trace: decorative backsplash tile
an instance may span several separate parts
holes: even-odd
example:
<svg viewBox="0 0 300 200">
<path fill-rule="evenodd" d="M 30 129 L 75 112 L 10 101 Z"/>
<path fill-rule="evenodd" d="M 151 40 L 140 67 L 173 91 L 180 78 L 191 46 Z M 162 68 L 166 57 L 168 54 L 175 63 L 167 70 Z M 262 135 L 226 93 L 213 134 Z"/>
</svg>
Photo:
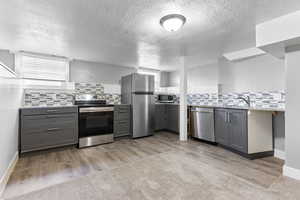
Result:
<svg viewBox="0 0 300 200">
<path fill-rule="evenodd" d="M 94 95 L 98 99 L 105 99 L 108 104 L 121 104 L 121 93 L 113 93 L 118 90 L 119 85 L 112 87 L 111 85 L 107 85 L 99 83 L 75 83 L 75 90 L 41 89 L 24 89 L 24 100 L 23 107 L 41 106 L 39 107 L 48 106 L 67 106 L 74 105 L 75 99 L 79 100 L 81 95 L 89 94 Z M 112 93 L 106 93 L 104 91 L 108 92 L 112 90 Z M 105 88 L 106 85 L 109 88 Z"/>
<path fill-rule="evenodd" d="M 217 93 L 207 94 L 189 94 L 187 98 L 188 104 L 207 105 L 215 105 L 238 106 L 247 106 L 246 102 L 240 99 L 237 98 L 240 97 L 245 97 L 249 96 L 251 104 L 252 107 L 265 108 L 280 108 L 284 109 L 285 107 L 285 93 L 281 91 L 272 91 L 268 92 L 250 92 L 234 93 L 230 93 L 218 95 Z"/>
<path fill-rule="evenodd" d="M 39 107 L 48 106 L 69 106 L 74 104 L 74 91 L 72 90 L 53 90 L 49 89 L 45 90 L 35 89 L 25 89 L 24 92 L 24 107 L 41 106 Z"/>
<path fill-rule="evenodd" d="M 98 83 L 75 83 L 75 91 L 76 97 L 82 95 L 87 94 L 100 95 L 104 94 L 104 88 L 102 84 Z"/>
<path fill-rule="evenodd" d="M 80 100 L 82 95 L 89 94 L 94 95 L 96 99 L 103 99 L 107 101 L 107 104 L 120 104 L 121 102 L 121 94 L 119 93 L 106 93 L 103 91 L 110 91 L 112 87 L 111 85 L 107 85 L 99 83 L 75 83 L 75 99 L 76 99 Z M 105 86 L 110 87 L 106 89 L 105 90 Z M 116 91 L 116 89 L 113 90 Z"/>
<path fill-rule="evenodd" d="M 189 104 L 206 105 L 218 105 L 218 94 L 216 93 L 209 94 L 207 93 L 205 94 L 188 94 L 187 99 L 187 103 Z"/>
</svg>

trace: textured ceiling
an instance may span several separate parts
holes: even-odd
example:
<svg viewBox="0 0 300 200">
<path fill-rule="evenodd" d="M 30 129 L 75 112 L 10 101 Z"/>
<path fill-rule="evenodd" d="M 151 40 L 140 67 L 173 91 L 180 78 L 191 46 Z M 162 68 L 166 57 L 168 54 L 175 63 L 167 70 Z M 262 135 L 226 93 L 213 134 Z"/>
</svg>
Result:
<svg viewBox="0 0 300 200">
<path fill-rule="evenodd" d="M 188 66 L 195 66 L 216 59 L 226 49 L 230 49 L 231 43 L 236 43 L 235 38 L 240 39 L 241 46 L 253 42 L 253 32 L 255 24 L 292 11 L 300 9 L 300 2 L 295 0 L 29 0 L 0 0 L 0 48 L 16 51 L 21 50 L 59 55 L 79 59 L 103 62 L 120 65 L 134 67 L 140 66 L 160 69 L 171 70 L 178 68 L 178 56 L 186 54 Z M 159 20 L 162 16 L 171 13 L 179 13 L 186 16 L 187 22 L 181 31 L 173 33 L 167 32 L 160 27 Z"/>
</svg>

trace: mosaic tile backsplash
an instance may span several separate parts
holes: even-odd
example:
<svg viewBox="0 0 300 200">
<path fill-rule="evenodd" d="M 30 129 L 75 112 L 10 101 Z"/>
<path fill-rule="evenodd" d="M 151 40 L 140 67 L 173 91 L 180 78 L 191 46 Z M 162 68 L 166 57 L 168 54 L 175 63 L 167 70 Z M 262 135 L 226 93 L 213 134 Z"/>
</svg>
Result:
<svg viewBox="0 0 300 200">
<path fill-rule="evenodd" d="M 80 100 L 83 95 L 88 94 L 94 95 L 96 98 L 97 99 L 102 99 L 106 100 L 108 104 L 120 104 L 121 102 L 121 94 L 115 93 L 105 93 L 103 84 L 99 83 L 75 83 L 75 93 L 76 99 Z"/>
<path fill-rule="evenodd" d="M 75 90 L 62 90 L 40 89 L 25 89 L 24 93 L 24 102 L 23 107 L 30 107 L 35 106 L 39 107 L 50 106 L 69 106 L 74 105 L 75 99 L 80 99 L 80 95 L 89 94 L 95 95 L 97 99 L 105 99 L 108 104 L 121 104 L 121 95 L 117 93 L 105 93 L 103 84 L 99 83 L 74 83 Z"/>
<path fill-rule="evenodd" d="M 76 98 L 80 97 L 80 95 L 89 94 L 91 94 L 96 96 L 100 95 L 99 96 L 104 94 L 104 86 L 102 84 L 98 83 L 75 83 L 75 90 Z"/>
<path fill-rule="evenodd" d="M 24 106 L 27 107 L 38 106 L 42 107 L 47 106 L 69 106 L 74 104 L 74 91 L 64 90 L 47 90 L 29 89 L 25 89 L 24 93 Z"/>
<path fill-rule="evenodd" d="M 247 106 L 246 102 L 240 99 L 237 98 L 240 97 L 245 97 L 249 96 L 250 98 L 250 104 L 252 107 L 263 108 L 279 108 L 284 109 L 285 107 L 285 92 L 279 91 L 273 91 L 269 92 L 250 92 L 234 93 L 230 93 L 219 95 L 217 93 L 207 94 L 189 94 L 187 98 L 188 104 L 202 105 L 229 106 Z"/>
<path fill-rule="evenodd" d="M 51 90 L 25 89 L 25 93 L 24 104 L 25 107 L 38 106 L 66 106 L 73 105 L 75 98 L 80 100 L 80 96 L 86 94 L 90 94 L 94 95 L 98 99 L 105 99 L 108 104 L 121 104 L 121 95 L 116 92 L 107 93 L 111 91 L 105 92 L 104 84 L 98 83 L 75 83 L 75 90 Z M 285 92 L 281 91 L 271 91 L 269 92 L 252 92 L 230 93 L 220 95 L 216 93 L 194 94 L 187 94 L 187 103 L 193 105 L 225 106 L 248 106 L 243 100 L 237 98 L 242 97 L 250 96 L 251 107 L 264 108 L 276 108 L 285 109 Z M 175 103 L 180 103 L 179 95 L 176 95 Z M 157 94 L 155 97 L 157 102 Z"/>
</svg>

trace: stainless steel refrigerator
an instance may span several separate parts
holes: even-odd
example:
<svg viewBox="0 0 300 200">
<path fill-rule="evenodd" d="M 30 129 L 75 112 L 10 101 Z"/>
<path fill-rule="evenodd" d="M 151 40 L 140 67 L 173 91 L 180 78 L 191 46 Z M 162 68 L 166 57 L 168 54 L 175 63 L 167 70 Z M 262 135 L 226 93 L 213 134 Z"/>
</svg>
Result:
<svg viewBox="0 0 300 200">
<path fill-rule="evenodd" d="M 155 110 L 154 87 L 154 76 L 150 75 L 146 75 L 135 73 L 130 75 L 122 77 L 121 82 L 121 104 L 131 104 L 131 127 L 132 137 L 135 138 L 143 137 L 153 135 L 155 127 L 155 123 L 154 114 Z"/>
</svg>

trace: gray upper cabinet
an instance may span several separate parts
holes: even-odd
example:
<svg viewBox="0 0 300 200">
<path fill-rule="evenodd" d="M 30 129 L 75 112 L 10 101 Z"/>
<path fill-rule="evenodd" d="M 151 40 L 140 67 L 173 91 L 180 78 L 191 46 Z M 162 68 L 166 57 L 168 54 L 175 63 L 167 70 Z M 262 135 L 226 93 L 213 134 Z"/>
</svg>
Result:
<svg viewBox="0 0 300 200">
<path fill-rule="evenodd" d="M 78 143 L 78 107 L 56 107 L 54 108 L 28 108 L 20 110 L 20 145 L 19 143 L 21 153 L 32 151 L 45 149 L 62 146 L 76 144 Z"/>
<path fill-rule="evenodd" d="M 217 143 L 221 144 L 225 146 L 243 153 L 248 153 L 248 146 L 247 119 L 247 110 L 225 109 L 216 109 L 215 112 L 215 121 L 216 139 Z"/>
<path fill-rule="evenodd" d="M 229 135 L 228 130 L 229 132 L 227 120 L 228 113 L 226 109 L 216 109 L 215 112 L 215 128 L 216 142 L 223 145 L 228 146 L 229 144 Z"/>
<path fill-rule="evenodd" d="M 161 72 L 160 73 L 160 87 L 169 87 L 169 76 L 170 72 L 167 72 L 163 71 Z"/>
<path fill-rule="evenodd" d="M 129 105 L 115 105 L 114 108 L 114 137 L 118 137 L 127 136 L 131 135 L 131 126 L 130 128 L 131 122 L 131 106 Z"/>
<path fill-rule="evenodd" d="M 164 71 L 160 73 L 160 87 L 175 87 L 179 86 L 179 84 L 180 80 L 178 71 L 168 72 Z"/>
</svg>

